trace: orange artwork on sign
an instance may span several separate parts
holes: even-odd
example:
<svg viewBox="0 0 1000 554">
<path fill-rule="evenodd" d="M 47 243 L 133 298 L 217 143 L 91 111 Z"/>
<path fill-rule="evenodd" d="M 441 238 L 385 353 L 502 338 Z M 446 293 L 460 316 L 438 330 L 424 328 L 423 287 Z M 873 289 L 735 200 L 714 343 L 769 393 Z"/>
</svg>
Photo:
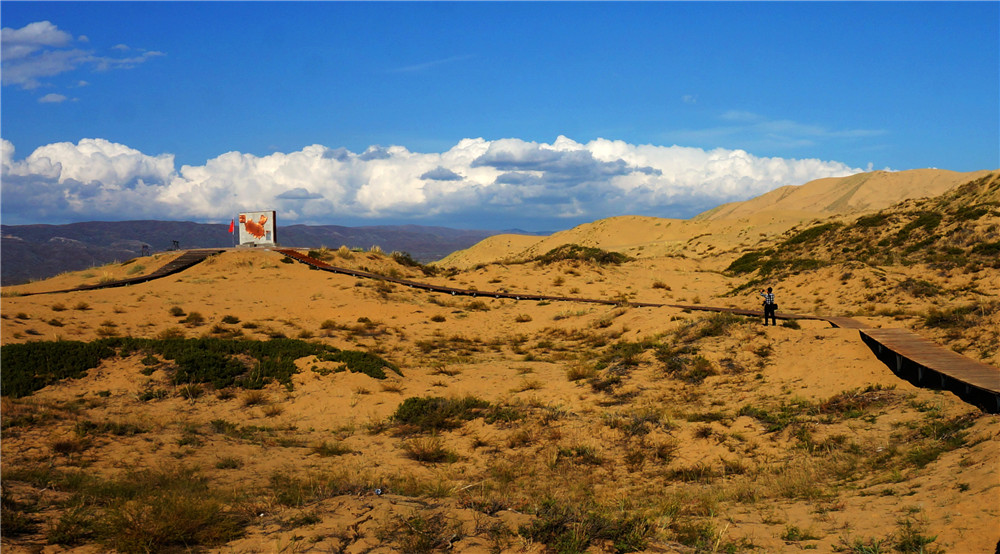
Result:
<svg viewBox="0 0 1000 554">
<path fill-rule="evenodd" d="M 239 222 L 244 225 L 245 230 L 251 235 L 259 239 L 263 238 L 265 235 L 265 230 L 264 225 L 267 221 L 267 216 L 262 214 L 257 222 L 247 218 L 246 215 L 241 214 L 239 217 Z"/>
</svg>

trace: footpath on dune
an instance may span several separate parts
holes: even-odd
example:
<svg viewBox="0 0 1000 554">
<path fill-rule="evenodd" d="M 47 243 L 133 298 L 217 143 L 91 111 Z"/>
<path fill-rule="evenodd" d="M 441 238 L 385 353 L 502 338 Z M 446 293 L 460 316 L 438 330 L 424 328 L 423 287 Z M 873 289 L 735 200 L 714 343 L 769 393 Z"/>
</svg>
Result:
<svg viewBox="0 0 1000 554">
<path fill-rule="evenodd" d="M 990 413 L 1000 413 L 1000 370 L 946 349 L 908 330 L 902 329 L 871 329 L 853 318 L 777 312 L 774 316 L 783 320 L 821 320 L 839 328 L 857 329 L 861 340 L 898 376 L 918 386 L 949 390 L 964 400 Z M 463 289 L 440 286 L 364 271 L 334 266 L 289 248 L 274 248 L 275 252 L 320 270 L 362 278 L 381 280 L 412 288 L 457 296 L 504 298 L 514 300 L 577 302 L 611 305 L 622 304 L 617 300 L 543 295 L 524 293 Z M 148 275 L 50 292 L 55 293 L 118 287 L 147 282 L 174 274 L 189 268 L 222 250 L 190 250 Z M 633 307 L 668 307 L 694 311 L 701 311 L 760 317 L 763 311 L 687 304 L 628 302 Z M 45 294 L 47 292 L 29 292 L 24 295 Z"/>
</svg>

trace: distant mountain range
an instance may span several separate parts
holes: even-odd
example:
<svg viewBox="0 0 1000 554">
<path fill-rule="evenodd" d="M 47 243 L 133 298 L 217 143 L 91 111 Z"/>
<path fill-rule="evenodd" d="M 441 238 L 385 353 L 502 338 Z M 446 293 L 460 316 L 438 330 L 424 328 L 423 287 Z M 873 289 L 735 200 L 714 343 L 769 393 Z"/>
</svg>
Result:
<svg viewBox="0 0 1000 554">
<path fill-rule="evenodd" d="M 233 247 L 233 237 L 228 231 L 228 225 L 170 221 L 123 221 L 119 222 L 87 222 L 59 225 L 0 225 L 2 240 L 0 250 L 0 285 L 10 285 L 50 277 L 66 271 L 73 271 L 141 256 L 144 244 L 153 252 L 171 249 L 175 240 L 182 249 L 224 247 Z M 465 249 L 491 236 L 504 233 L 535 234 L 519 230 L 490 231 L 486 230 L 466 230 L 415 225 L 359 227 L 292 225 L 277 228 L 278 242 L 283 246 L 316 248 L 321 247 L 338 248 L 342 245 L 367 249 L 375 245 L 386 251 L 406 251 L 418 261 L 427 262 L 438 260 L 457 250 Z"/>
</svg>

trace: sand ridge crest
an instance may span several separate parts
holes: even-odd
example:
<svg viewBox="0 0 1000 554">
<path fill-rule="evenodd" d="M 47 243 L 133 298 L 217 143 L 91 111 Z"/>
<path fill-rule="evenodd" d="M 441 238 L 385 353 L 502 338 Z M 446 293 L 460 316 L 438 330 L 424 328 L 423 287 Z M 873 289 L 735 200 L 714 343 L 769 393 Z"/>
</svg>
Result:
<svg viewBox="0 0 1000 554">
<path fill-rule="evenodd" d="M 725 251 L 752 246 L 806 222 L 862 215 L 887 208 L 904 200 L 937 196 L 959 185 L 987 175 L 990 171 L 960 172 L 930 169 L 894 172 L 882 171 L 858 174 L 847 177 L 819 179 L 799 186 L 786 186 L 746 201 L 725 204 L 686 220 L 669 219 L 641 216 L 617 216 L 585 224 L 544 237 L 510 236 L 501 241 L 484 241 L 465 250 L 454 253 L 435 263 L 442 267 L 468 268 L 487 263 L 531 258 L 563 244 L 573 243 L 623 252 L 633 256 L 652 257 L 670 255 L 685 255 L 699 258 Z"/>
</svg>

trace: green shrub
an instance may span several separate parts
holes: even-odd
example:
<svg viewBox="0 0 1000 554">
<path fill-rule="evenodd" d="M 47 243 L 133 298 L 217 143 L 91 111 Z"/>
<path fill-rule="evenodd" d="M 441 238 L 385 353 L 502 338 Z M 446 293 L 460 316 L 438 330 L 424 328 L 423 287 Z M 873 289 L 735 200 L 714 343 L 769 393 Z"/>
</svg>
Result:
<svg viewBox="0 0 1000 554">
<path fill-rule="evenodd" d="M 888 223 L 888 218 L 879 212 L 878 214 L 874 214 L 860 217 L 854 222 L 855 227 L 868 228 L 880 227 Z"/>
<path fill-rule="evenodd" d="M 64 510 L 60 518 L 47 532 L 49 543 L 70 546 L 95 542 L 107 549 L 125 553 L 160 551 L 171 549 L 218 546 L 241 536 L 248 521 L 244 511 L 228 509 L 232 499 L 223 493 L 209 487 L 207 480 L 189 468 L 134 471 L 109 480 L 79 473 L 51 471 L 44 476 L 45 484 L 70 495 L 63 503 Z"/>
<path fill-rule="evenodd" d="M 421 267 L 422 264 L 415 260 L 408 252 L 402 251 L 395 251 L 390 255 L 398 264 L 403 265 L 409 267 Z"/>
<path fill-rule="evenodd" d="M 899 522 L 899 528 L 895 535 L 896 541 L 895 550 L 902 553 L 925 554 L 943 554 L 944 550 L 930 545 L 937 539 L 937 536 L 927 536 L 923 534 L 923 526 L 908 517 Z"/>
<path fill-rule="evenodd" d="M 908 240 L 913 231 L 920 229 L 929 234 L 940 224 L 943 218 L 942 214 L 935 212 L 928 212 L 926 211 L 917 213 L 915 218 L 898 231 L 895 240 L 896 244 L 901 244 Z"/>
<path fill-rule="evenodd" d="M 332 259 L 333 253 L 326 248 L 318 249 L 310 249 L 308 252 L 308 257 L 323 261 L 326 260 Z"/>
<path fill-rule="evenodd" d="M 728 313 L 722 312 L 720 313 L 715 313 L 702 320 L 699 328 L 695 335 L 695 340 L 711 337 L 723 336 L 729 334 L 731 327 L 745 321 L 744 317 Z"/>
<path fill-rule="evenodd" d="M 973 325 L 973 321 L 968 316 L 976 311 L 976 307 L 972 305 L 940 309 L 933 306 L 924 318 L 923 322 L 926 327 L 946 329 L 963 328 Z"/>
<path fill-rule="evenodd" d="M 617 265 L 632 260 L 629 256 L 619 252 L 612 252 L 593 247 L 586 247 L 575 244 L 566 244 L 557 247 L 540 256 L 533 259 L 542 264 L 548 264 L 564 260 L 571 260 L 590 261 L 599 264 L 608 264 Z"/>
<path fill-rule="evenodd" d="M 639 357 L 642 353 L 656 345 L 650 341 L 632 342 L 623 341 L 612 345 L 605 351 L 599 359 L 595 367 L 596 370 L 600 371 L 612 366 L 623 368 L 629 368 L 637 366 L 640 362 Z"/>
<path fill-rule="evenodd" d="M 405 518 L 397 516 L 395 523 L 391 523 L 377 533 L 380 539 L 392 540 L 401 552 L 417 554 L 446 551 L 452 549 L 452 543 L 461 536 L 462 531 L 460 522 L 452 521 L 442 513 L 438 512 L 430 515 L 420 514 L 415 514 Z"/>
<path fill-rule="evenodd" d="M 814 240 L 820 236 L 832 230 L 835 230 L 843 225 L 839 223 L 833 222 L 831 223 L 821 224 L 802 231 L 785 241 L 782 245 L 785 246 L 800 244 Z"/>
<path fill-rule="evenodd" d="M 146 433 L 148 429 L 137 424 L 121 422 L 113 422 L 109 421 L 101 423 L 97 423 L 89 420 L 84 420 L 77 423 L 74 429 L 77 435 L 82 437 L 88 435 L 110 434 L 117 436 L 133 436 L 137 434 Z"/>
<path fill-rule="evenodd" d="M 931 297 L 940 295 L 942 291 L 941 287 L 928 281 L 920 279 L 909 278 L 899 283 L 898 288 L 916 298 Z"/>
<path fill-rule="evenodd" d="M 386 379 L 385 369 L 389 369 L 402 376 L 402 374 L 398 367 L 378 356 L 367 352 L 344 350 L 345 351 L 328 352 L 319 357 L 322 360 L 344 363 L 350 372 L 361 373 L 377 379 Z"/>
<path fill-rule="evenodd" d="M 36 532 L 39 523 L 38 519 L 28 514 L 38 510 L 38 508 L 25 502 L 17 501 L 9 495 L 7 490 L 3 488 L 0 492 L 0 526 L 5 537 L 14 537 L 26 535 Z"/>
<path fill-rule="evenodd" d="M 184 319 L 180 321 L 192 327 L 199 326 L 204 324 L 205 320 L 204 316 L 198 312 L 193 311 L 186 315 L 188 316 Z"/>
<path fill-rule="evenodd" d="M 995 242 L 978 244 L 972 248 L 972 254 L 995 257 L 1000 256 L 1000 241 Z"/>
<path fill-rule="evenodd" d="M 735 274 L 739 274 L 750 273 L 760 268 L 762 258 L 770 256 L 774 253 L 771 249 L 766 251 L 757 251 L 745 253 L 727 267 L 726 271 Z"/>
<path fill-rule="evenodd" d="M 519 529 L 519 534 L 534 541 L 547 545 L 552 551 L 566 553 L 587 551 L 593 541 L 608 540 L 616 552 L 633 552 L 643 550 L 654 530 L 653 522 L 644 516 L 624 513 L 614 513 L 609 509 L 591 505 L 580 506 L 573 503 L 562 503 L 554 499 L 549 498 L 542 501 L 535 511 L 535 518 L 530 524 L 522 525 Z"/>
<path fill-rule="evenodd" d="M 770 410 L 749 405 L 745 405 L 737 412 L 737 416 L 748 416 L 758 420 L 765 425 L 766 432 L 772 432 L 779 431 L 798 421 L 800 416 L 814 411 L 813 407 L 806 401 L 798 401 L 790 403 L 784 403 L 774 409 Z"/>
<path fill-rule="evenodd" d="M 471 420 L 484 415 L 490 406 L 490 402 L 471 396 L 467 396 L 463 398 L 421 397 L 411 397 L 406 399 L 398 407 L 391 419 L 395 424 L 411 426 L 423 432 L 451 429 L 460 426 L 463 421 Z"/>
</svg>

